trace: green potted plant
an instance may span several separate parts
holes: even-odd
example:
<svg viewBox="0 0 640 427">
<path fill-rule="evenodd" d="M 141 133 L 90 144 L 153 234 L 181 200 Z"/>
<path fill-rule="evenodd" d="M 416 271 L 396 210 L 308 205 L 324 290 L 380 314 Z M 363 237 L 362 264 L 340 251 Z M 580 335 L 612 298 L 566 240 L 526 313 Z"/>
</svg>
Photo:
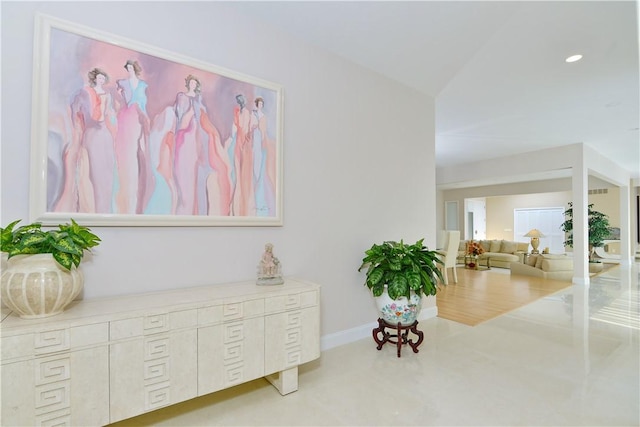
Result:
<svg viewBox="0 0 640 427">
<path fill-rule="evenodd" d="M 80 292 L 84 284 L 83 276 L 78 267 L 85 253 L 99 244 L 100 240 L 89 228 L 80 225 L 71 218 L 71 223 L 57 225 L 57 229 L 43 230 L 40 222 L 16 227 L 20 220 L 15 221 L 0 230 L 0 251 L 7 254 L 7 264 L 3 269 L 0 289 L 4 303 L 22 317 L 29 318 L 45 317 L 61 313 L 64 309 Z"/>
<path fill-rule="evenodd" d="M 372 291 L 383 319 L 392 324 L 413 324 L 420 310 L 423 296 L 435 295 L 439 285 L 443 280 L 441 269 L 443 262 L 436 251 L 432 251 L 422 244 L 424 239 L 420 239 L 414 244 L 410 245 L 403 242 L 387 241 L 380 244 L 374 244 L 367 250 L 358 271 L 367 268 L 365 285 Z"/>
<path fill-rule="evenodd" d="M 611 233 L 611 229 L 607 215 L 593 209 L 594 204 L 588 204 L 588 230 L 589 262 L 599 262 L 594 259 L 594 248 L 604 246 L 604 241 Z M 566 220 L 561 224 L 560 228 L 567 234 L 564 242 L 564 246 L 573 247 L 573 213 L 572 202 L 568 202 L 569 208 L 565 212 Z"/>
</svg>

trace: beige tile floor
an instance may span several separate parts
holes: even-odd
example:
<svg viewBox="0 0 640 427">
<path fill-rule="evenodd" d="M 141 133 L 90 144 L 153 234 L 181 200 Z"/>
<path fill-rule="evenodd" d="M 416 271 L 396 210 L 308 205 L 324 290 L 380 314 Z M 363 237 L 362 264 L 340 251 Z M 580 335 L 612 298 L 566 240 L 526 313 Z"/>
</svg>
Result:
<svg viewBox="0 0 640 427">
<path fill-rule="evenodd" d="M 301 367 L 298 391 L 283 397 L 263 379 L 125 421 L 122 425 L 205 426 L 612 426 L 640 426 L 639 287 L 637 263 L 632 269 L 615 268 L 592 280 L 590 287 L 574 286 L 503 316 L 473 327 L 438 318 L 419 323 L 426 337 L 417 355 L 405 347 L 400 359 L 390 344 L 378 352 L 372 339 L 366 339 L 323 352 L 320 360 Z"/>
</svg>

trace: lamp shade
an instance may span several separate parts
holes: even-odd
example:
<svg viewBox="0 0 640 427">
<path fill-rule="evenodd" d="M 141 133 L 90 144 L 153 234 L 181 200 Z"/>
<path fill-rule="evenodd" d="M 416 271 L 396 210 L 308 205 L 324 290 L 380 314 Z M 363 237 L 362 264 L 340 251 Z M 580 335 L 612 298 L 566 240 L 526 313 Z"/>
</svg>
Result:
<svg viewBox="0 0 640 427">
<path fill-rule="evenodd" d="M 537 229 L 533 229 L 524 235 L 524 237 L 538 238 L 545 237 L 545 235 Z"/>
</svg>

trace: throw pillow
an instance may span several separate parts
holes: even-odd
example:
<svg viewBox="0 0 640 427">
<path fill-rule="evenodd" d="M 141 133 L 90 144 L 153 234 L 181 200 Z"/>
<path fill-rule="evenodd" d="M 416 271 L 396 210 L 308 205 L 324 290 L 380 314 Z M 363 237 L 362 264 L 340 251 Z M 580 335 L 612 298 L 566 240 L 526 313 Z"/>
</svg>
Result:
<svg viewBox="0 0 640 427">
<path fill-rule="evenodd" d="M 498 240 L 491 240 L 490 243 L 489 252 L 498 253 L 500 252 L 502 241 Z"/>
<path fill-rule="evenodd" d="M 537 255 L 536 258 L 535 268 L 541 269 L 543 258 L 544 260 L 543 256 L 539 255 Z"/>
<path fill-rule="evenodd" d="M 516 252 L 517 247 L 517 243 L 512 241 L 502 241 L 501 252 L 503 253 L 507 253 L 512 254 Z"/>
<path fill-rule="evenodd" d="M 528 242 L 516 242 L 517 244 L 517 251 L 520 252 L 528 252 L 529 244 Z"/>
<path fill-rule="evenodd" d="M 461 240 L 459 244 L 459 246 L 458 251 L 462 251 L 462 252 L 466 251 L 466 246 L 468 241 L 466 240 Z"/>
<path fill-rule="evenodd" d="M 535 267 L 538 256 L 539 255 L 529 255 L 527 258 L 526 264 L 530 266 Z"/>
<path fill-rule="evenodd" d="M 485 252 L 489 252 L 491 242 L 488 240 L 480 240 L 479 243 L 483 248 Z"/>
</svg>

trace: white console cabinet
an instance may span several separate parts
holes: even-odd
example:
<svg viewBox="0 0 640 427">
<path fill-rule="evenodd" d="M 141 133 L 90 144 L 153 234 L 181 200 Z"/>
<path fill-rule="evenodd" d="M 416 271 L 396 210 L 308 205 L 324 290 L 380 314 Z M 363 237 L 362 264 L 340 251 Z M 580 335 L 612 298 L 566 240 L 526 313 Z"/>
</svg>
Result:
<svg viewBox="0 0 640 427">
<path fill-rule="evenodd" d="M 2 406 L 0 425 L 105 425 L 265 376 L 283 395 L 297 390 L 297 366 L 320 356 L 319 285 L 287 277 L 284 285 L 258 286 L 251 282 L 245 282 L 74 302 L 64 313 L 50 318 L 26 320 L 4 310 L 0 330 Z"/>
</svg>

